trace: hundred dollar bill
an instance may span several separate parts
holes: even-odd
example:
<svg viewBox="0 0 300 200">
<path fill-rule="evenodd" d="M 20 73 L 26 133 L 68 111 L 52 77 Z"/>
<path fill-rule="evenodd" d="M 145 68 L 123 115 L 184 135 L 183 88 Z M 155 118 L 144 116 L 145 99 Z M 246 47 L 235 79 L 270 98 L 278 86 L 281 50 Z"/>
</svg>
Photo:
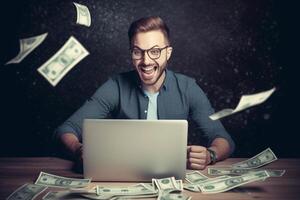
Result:
<svg viewBox="0 0 300 200">
<path fill-rule="evenodd" d="M 186 178 L 185 178 L 189 183 L 193 183 L 194 184 L 202 182 L 209 179 L 209 178 L 200 172 L 198 171 L 192 171 L 194 172 L 186 173 Z"/>
<path fill-rule="evenodd" d="M 155 179 L 154 178 L 154 182 L 159 191 L 166 190 L 177 190 L 181 191 L 180 190 L 178 187 L 178 185 L 174 177 L 167 177 L 169 178 Z"/>
<path fill-rule="evenodd" d="M 210 182 L 206 184 L 200 185 L 199 186 L 199 187 L 203 194 L 204 193 L 218 193 L 227 191 L 237 187 L 243 185 L 256 181 L 263 180 L 269 177 L 269 175 L 264 169 L 263 171 L 259 171 L 251 173 L 248 173 L 240 176 L 230 177 L 229 178 L 218 181 Z"/>
<path fill-rule="evenodd" d="M 244 168 L 249 169 L 258 168 L 272 162 L 276 161 L 277 159 L 276 155 L 273 152 L 270 148 L 267 148 L 267 149 L 263 151 L 257 155 L 247 160 L 233 164 L 232 166 L 235 168 Z"/>
<path fill-rule="evenodd" d="M 66 74 L 69 71 L 79 62 L 85 57 L 90 54 L 89 53 L 73 36 L 71 36 L 61 49 L 53 56 L 46 62 L 40 67 L 38 68 L 38 72 L 47 79 L 52 86 L 56 86 L 58 83 Z"/>
<path fill-rule="evenodd" d="M 259 170 L 252 169 L 236 168 L 217 168 L 209 167 L 208 170 L 208 174 L 211 175 L 219 176 L 220 175 L 240 175 L 245 174 L 250 172 L 261 171 Z M 278 170 L 270 169 L 266 169 L 266 170 L 270 176 L 271 177 L 278 177 L 283 176 L 283 175 L 285 172 L 285 170 Z"/>
<path fill-rule="evenodd" d="M 157 191 L 151 189 L 144 185 L 144 184 L 141 183 L 139 184 L 127 187 L 108 187 L 96 185 L 96 193 L 94 194 L 81 193 L 81 196 L 92 199 L 102 199 L 121 198 L 127 198 L 131 197 L 131 198 L 139 196 L 148 197 L 158 196 L 157 195 Z"/>
<path fill-rule="evenodd" d="M 176 192 L 177 194 L 181 192 L 183 187 L 182 185 L 182 181 L 180 184 L 180 182 L 178 183 L 174 177 L 167 177 L 169 178 L 155 179 L 154 178 L 154 182 L 156 186 L 157 187 L 159 192 L 158 193 L 158 198 L 156 199 L 161 200 L 166 199 L 171 199 L 170 193 L 172 193 Z M 175 200 L 176 199 L 180 197 L 177 196 L 173 196 Z"/>
<path fill-rule="evenodd" d="M 91 179 L 85 179 L 69 178 L 55 175 L 46 173 L 44 172 L 40 172 L 39 176 L 34 184 L 41 185 L 52 187 L 69 188 L 82 187 L 86 187 L 91 181 Z"/>
<path fill-rule="evenodd" d="M 17 56 L 6 63 L 6 65 L 8 64 L 15 63 L 19 63 L 29 54 L 38 46 L 44 41 L 48 34 L 49 33 L 45 33 L 40 35 L 28 38 L 22 39 L 21 38 L 19 42 L 20 44 L 20 50 Z"/>
<path fill-rule="evenodd" d="M 23 185 L 16 190 L 8 197 L 7 196 L 7 200 L 29 200 L 33 199 L 41 193 L 47 189 L 47 188 L 48 187 L 39 185 L 31 184 L 28 183 Z"/>
<path fill-rule="evenodd" d="M 187 183 L 183 184 L 184 189 L 189 190 L 195 192 L 201 192 L 200 187 L 199 189 L 199 185 L 207 184 L 211 182 L 223 180 L 228 178 L 231 176 L 225 175 L 221 176 L 220 176 L 213 178 L 209 178 L 205 180 L 199 182 L 193 183 Z"/>
<path fill-rule="evenodd" d="M 138 184 L 133 186 L 123 188 L 115 187 L 97 187 L 97 193 L 101 195 L 106 194 L 114 196 L 127 195 L 141 195 L 150 194 L 154 194 L 158 191 L 152 190 L 146 187 L 142 184 Z"/>
<path fill-rule="evenodd" d="M 250 95 L 243 95 L 240 100 L 236 108 L 234 109 L 224 109 L 209 116 L 211 118 L 209 119 L 215 120 L 228 116 L 246 109 L 253 106 L 260 104 L 267 100 L 275 90 L 275 88 L 270 89 L 270 90 L 254 94 Z"/>
<path fill-rule="evenodd" d="M 74 6 L 75 4 L 77 15 L 77 19 L 76 23 L 79 24 L 84 25 L 88 27 L 90 27 L 91 23 L 91 17 L 88 7 L 84 5 L 77 3 L 73 2 Z"/>
</svg>

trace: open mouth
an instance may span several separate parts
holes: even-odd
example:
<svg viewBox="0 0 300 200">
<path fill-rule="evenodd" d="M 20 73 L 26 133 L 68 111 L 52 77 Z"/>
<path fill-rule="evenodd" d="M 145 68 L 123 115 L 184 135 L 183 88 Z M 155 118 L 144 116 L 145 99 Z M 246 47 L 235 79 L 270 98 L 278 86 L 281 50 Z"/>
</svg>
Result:
<svg viewBox="0 0 300 200">
<path fill-rule="evenodd" d="M 141 74 L 144 80 L 145 79 L 152 79 L 155 75 L 158 67 L 156 66 L 148 66 L 146 67 L 140 67 Z"/>
</svg>

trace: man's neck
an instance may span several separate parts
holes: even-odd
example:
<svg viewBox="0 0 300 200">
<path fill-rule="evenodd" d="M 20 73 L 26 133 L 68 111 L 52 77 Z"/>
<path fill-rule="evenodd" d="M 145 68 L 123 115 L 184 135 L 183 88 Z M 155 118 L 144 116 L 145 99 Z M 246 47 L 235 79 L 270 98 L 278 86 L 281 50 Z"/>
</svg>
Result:
<svg viewBox="0 0 300 200">
<path fill-rule="evenodd" d="M 159 92 L 160 89 L 163 84 L 164 81 L 166 76 L 166 72 L 164 71 L 163 73 L 155 84 L 151 85 L 144 85 L 143 83 L 143 89 L 150 93 L 155 93 Z"/>
</svg>

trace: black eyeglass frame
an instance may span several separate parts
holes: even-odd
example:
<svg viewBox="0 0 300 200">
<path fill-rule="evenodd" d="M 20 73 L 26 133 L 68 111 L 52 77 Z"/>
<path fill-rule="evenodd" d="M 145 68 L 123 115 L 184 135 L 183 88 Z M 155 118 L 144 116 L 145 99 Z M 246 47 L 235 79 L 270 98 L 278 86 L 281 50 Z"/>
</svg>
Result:
<svg viewBox="0 0 300 200">
<path fill-rule="evenodd" d="M 168 45 L 162 48 L 157 47 L 153 47 L 149 49 L 146 49 L 144 50 L 136 46 L 135 47 L 130 49 L 130 51 L 132 59 L 137 60 L 141 60 L 144 56 L 146 51 L 147 53 L 147 54 L 149 57 L 150 58 L 154 60 L 159 59 L 161 55 L 162 50 L 167 49 L 165 48 L 172 47 Z M 132 55 L 134 49 L 137 49 L 141 51 L 142 52 L 141 57 L 142 58 L 134 59 Z M 149 53 L 150 50 L 152 50 L 155 49 L 159 50 L 159 56 L 156 58 L 152 58 L 152 57 Z"/>
</svg>

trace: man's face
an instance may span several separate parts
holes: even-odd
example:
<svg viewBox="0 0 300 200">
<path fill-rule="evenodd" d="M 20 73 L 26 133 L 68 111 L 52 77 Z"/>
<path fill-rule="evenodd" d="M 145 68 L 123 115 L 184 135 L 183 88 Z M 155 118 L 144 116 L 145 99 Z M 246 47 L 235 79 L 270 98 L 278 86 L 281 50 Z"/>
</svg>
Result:
<svg viewBox="0 0 300 200">
<path fill-rule="evenodd" d="M 137 33 L 133 39 L 132 46 L 133 51 L 132 52 L 133 56 L 132 57 L 132 61 L 137 71 L 142 82 L 143 86 L 153 86 L 156 84 L 162 84 L 165 75 L 163 70 L 166 68 L 167 62 L 171 55 L 172 49 L 171 47 L 163 48 L 169 45 L 161 31 L 157 30 L 158 31 L 152 31 L 140 33 Z M 149 50 L 148 53 L 140 50 Z M 140 57 L 140 59 L 135 59 L 135 57 Z"/>
</svg>

